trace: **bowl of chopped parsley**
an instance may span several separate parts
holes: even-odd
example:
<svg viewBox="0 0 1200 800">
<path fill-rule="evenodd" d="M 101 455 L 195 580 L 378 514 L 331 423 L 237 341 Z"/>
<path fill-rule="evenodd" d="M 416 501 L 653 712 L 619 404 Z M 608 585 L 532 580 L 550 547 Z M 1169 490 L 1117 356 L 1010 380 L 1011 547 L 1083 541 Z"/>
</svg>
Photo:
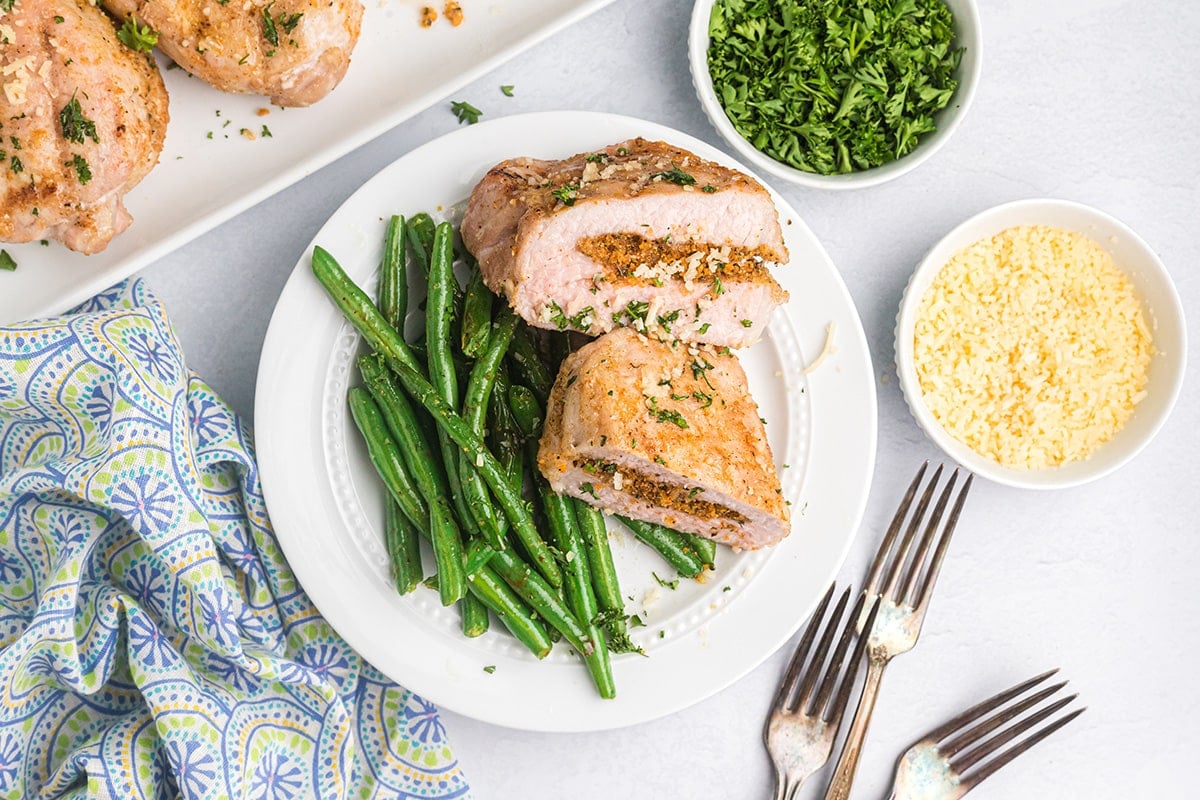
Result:
<svg viewBox="0 0 1200 800">
<path fill-rule="evenodd" d="M 979 16 L 974 0 L 696 0 L 689 35 L 691 73 L 701 103 L 716 129 L 743 157 L 762 170 L 796 184 L 822 188 L 847 189 L 876 185 L 909 172 L 939 149 L 961 122 L 972 100 L 981 65 Z"/>
</svg>

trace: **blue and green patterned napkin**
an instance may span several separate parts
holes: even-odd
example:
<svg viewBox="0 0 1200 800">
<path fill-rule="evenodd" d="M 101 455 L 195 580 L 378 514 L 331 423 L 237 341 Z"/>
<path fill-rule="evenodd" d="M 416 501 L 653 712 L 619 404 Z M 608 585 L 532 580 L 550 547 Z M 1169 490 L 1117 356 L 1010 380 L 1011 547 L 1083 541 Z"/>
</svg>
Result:
<svg viewBox="0 0 1200 800">
<path fill-rule="evenodd" d="M 107 291 L 66 317 L 0 328 L 0 798 L 192 798 L 458 798 L 470 795 L 434 706 L 384 678 L 337 636 L 306 597 L 284 559 L 267 517 L 247 428 L 201 379 L 189 373 L 163 308 L 139 280 Z"/>
</svg>

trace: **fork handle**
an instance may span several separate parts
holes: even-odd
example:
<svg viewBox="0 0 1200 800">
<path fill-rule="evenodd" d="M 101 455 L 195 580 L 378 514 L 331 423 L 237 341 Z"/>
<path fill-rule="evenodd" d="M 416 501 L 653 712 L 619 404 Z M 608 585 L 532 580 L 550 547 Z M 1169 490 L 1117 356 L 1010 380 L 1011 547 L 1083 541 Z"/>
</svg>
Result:
<svg viewBox="0 0 1200 800">
<path fill-rule="evenodd" d="M 848 800 L 865 739 L 865 735 L 871 719 L 881 681 L 887 662 L 872 659 L 869 663 L 863 690 L 849 730 L 825 796 L 825 800 Z"/>
</svg>

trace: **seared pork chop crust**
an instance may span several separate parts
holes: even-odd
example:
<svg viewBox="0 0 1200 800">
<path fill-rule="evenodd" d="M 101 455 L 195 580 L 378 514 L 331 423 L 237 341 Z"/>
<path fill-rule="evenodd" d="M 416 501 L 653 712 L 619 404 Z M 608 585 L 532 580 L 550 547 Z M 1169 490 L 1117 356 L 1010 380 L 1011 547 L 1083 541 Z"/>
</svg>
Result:
<svg viewBox="0 0 1200 800">
<path fill-rule="evenodd" d="M 22 242 L 52 238 L 81 253 L 97 253 L 132 222 L 121 198 L 157 164 L 168 122 L 168 99 L 158 68 L 149 56 L 137 53 L 120 42 L 110 19 L 92 4 L 68 0 L 18 0 L 9 12 L 0 12 L 0 180 L 0 241 Z"/>
<path fill-rule="evenodd" d="M 766 190 L 750 177 L 662 142 L 636 139 L 558 161 L 517 158 L 495 165 L 473 190 L 462 225 L 463 242 L 478 260 L 487 285 L 504 296 L 528 323 L 542 328 L 575 330 L 594 335 L 625 325 L 661 338 L 740 347 L 754 343 L 767 325 L 771 311 L 788 296 L 771 275 L 771 268 L 788 260 L 774 203 Z"/>
<path fill-rule="evenodd" d="M 553 387 L 538 456 L 539 467 L 553 488 L 607 510 L 709 537 L 740 548 L 752 549 L 774 544 L 790 532 L 789 518 L 765 430 L 738 359 L 731 352 L 704 346 L 669 345 L 623 327 L 589 343 L 565 359 Z"/>
</svg>

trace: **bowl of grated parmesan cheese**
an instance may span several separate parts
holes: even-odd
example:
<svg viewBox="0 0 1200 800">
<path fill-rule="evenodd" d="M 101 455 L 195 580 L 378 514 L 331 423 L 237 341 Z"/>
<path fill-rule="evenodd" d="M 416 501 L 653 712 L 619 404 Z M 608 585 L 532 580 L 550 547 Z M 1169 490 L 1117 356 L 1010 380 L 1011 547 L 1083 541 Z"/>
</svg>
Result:
<svg viewBox="0 0 1200 800">
<path fill-rule="evenodd" d="M 911 278 L 902 300 L 896 328 L 896 363 L 901 386 L 912 413 L 929 436 L 956 461 L 984 477 L 1010 486 L 1045 489 L 1075 486 L 1109 474 L 1137 454 L 1163 425 L 1180 391 L 1186 360 L 1186 330 L 1179 296 L 1161 260 L 1147 244 L 1122 222 L 1096 209 L 1070 201 L 1041 199 L 1017 201 L 989 209 L 959 225 L 932 248 Z"/>
</svg>

